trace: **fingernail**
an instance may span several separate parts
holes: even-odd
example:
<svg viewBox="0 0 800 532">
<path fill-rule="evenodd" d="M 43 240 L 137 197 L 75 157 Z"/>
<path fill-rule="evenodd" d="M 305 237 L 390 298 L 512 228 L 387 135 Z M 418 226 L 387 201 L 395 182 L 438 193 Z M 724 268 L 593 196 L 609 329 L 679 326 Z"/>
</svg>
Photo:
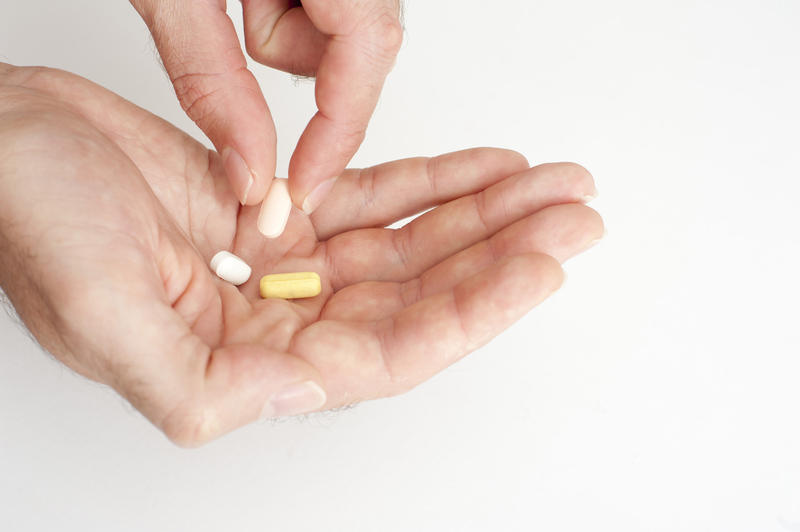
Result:
<svg viewBox="0 0 800 532">
<path fill-rule="evenodd" d="M 266 197 L 262 203 L 257 223 L 258 230 L 267 238 L 276 238 L 282 234 L 286 226 L 292 207 L 291 199 L 288 188 L 288 179 L 276 178 L 272 182 Z"/>
<path fill-rule="evenodd" d="M 262 410 L 260 419 L 264 419 L 296 415 L 317 410 L 323 406 L 327 400 L 326 393 L 319 385 L 312 381 L 299 382 L 287 386 L 270 398 Z"/>
<path fill-rule="evenodd" d="M 243 206 L 246 203 L 249 192 L 254 182 L 254 174 L 249 168 L 239 153 L 230 147 L 225 147 L 222 152 L 223 165 L 236 194 Z"/>
<path fill-rule="evenodd" d="M 606 237 L 607 233 L 607 229 L 604 228 L 603 234 L 600 237 L 593 240 L 588 243 L 587 249 L 592 247 L 598 243 Z"/>
<path fill-rule="evenodd" d="M 322 202 L 333 186 L 337 178 L 331 178 L 321 183 L 307 196 L 302 205 L 302 210 L 309 216 Z"/>
<path fill-rule="evenodd" d="M 588 194 L 584 195 L 581 199 L 582 203 L 588 203 L 597 198 L 599 194 L 599 193 L 595 187 L 594 191 Z"/>
<path fill-rule="evenodd" d="M 254 182 L 254 180 L 251 175 L 241 197 L 240 203 L 243 205 L 246 205 L 247 199 L 251 188 Z"/>
</svg>

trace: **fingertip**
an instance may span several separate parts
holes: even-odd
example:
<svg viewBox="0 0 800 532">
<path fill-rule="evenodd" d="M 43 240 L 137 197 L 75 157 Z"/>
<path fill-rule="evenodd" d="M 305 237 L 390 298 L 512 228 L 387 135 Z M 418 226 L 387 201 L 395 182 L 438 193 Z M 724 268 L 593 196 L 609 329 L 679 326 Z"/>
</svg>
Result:
<svg viewBox="0 0 800 532">
<path fill-rule="evenodd" d="M 558 173 L 562 175 L 565 180 L 571 182 L 576 189 L 575 195 L 580 198 L 581 203 L 588 203 L 598 197 L 599 193 L 595 183 L 593 175 L 583 166 L 577 163 L 571 162 L 557 163 L 552 164 L 553 169 L 557 169 Z"/>
<path fill-rule="evenodd" d="M 272 177 L 267 173 L 267 177 L 255 170 L 235 148 L 225 146 L 221 153 L 223 164 L 232 189 L 237 198 L 242 205 L 258 205 L 266 195 Z"/>
<path fill-rule="evenodd" d="M 548 256 L 551 260 L 551 268 L 552 266 L 551 274 L 553 277 L 553 281 L 552 288 L 550 293 L 547 297 L 558 291 L 565 283 L 567 278 L 567 274 L 562 265 L 558 260 L 553 257 Z"/>
<path fill-rule="evenodd" d="M 324 181 L 316 186 L 305 198 L 301 204 L 301 208 L 307 215 L 311 215 L 324 200 L 332 189 L 338 177 L 334 177 Z"/>
<path fill-rule="evenodd" d="M 288 173 L 288 189 L 292 204 L 305 213 L 310 214 L 315 208 L 310 209 L 308 213 L 305 209 L 311 205 L 306 201 L 315 188 L 315 184 L 319 182 L 315 176 L 308 170 L 309 166 L 303 159 L 302 151 L 305 149 L 301 142 L 296 148 L 290 159 Z"/>
<path fill-rule="evenodd" d="M 303 211 L 303 205 L 307 197 L 313 188 L 313 185 L 310 184 L 305 171 L 302 170 L 303 166 L 299 161 L 298 153 L 299 143 L 290 159 L 288 171 L 288 188 L 293 205 Z"/>
<path fill-rule="evenodd" d="M 549 211 L 557 216 L 560 221 L 552 233 L 560 232 L 559 241 L 565 245 L 554 255 L 562 264 L 568 260 L 596 245 L 605 235 L 605 228 L 602 216 L 595 210 L 581 203 L 570 203 L 551 207 Z"/>
<path fill-rule="evenodd" d="M 290 160 L 289 169 L 290 190 L 293 203 L 307 214 L 312 213 L 322 202 L 332 187 L 336 178 L 340 176 L 364 139 L 366 131 L 366 123 L 355 127 L 351 124 L 344 126 L 333 121 L 319 110 L 309 123 L 300 138 Z"/>
<path fill-rule="evenodd" d="M 526 156 L 520 152 L 514 150 L 502 148 L 484 148 L 488 154 L 494 155 L 497 159 L 495 166 L 501 166 L 501 162 L 507 174 L 510 175 L 526 170 L 530 168 L 530 164 Z"/>
<path fill-rule="evenodd" d="M 261 204 L 268 193 L 272 176 L 269 175 L 265 178 L 261 173 L 254 172 L 254 180 L 246 196 L 240 199 L 240 203 L 244 206 L 253 206 Z"/>
<path fill-rule="evenodd" d="M 298 357 L 283 352 L 273 351 L 255 344 L 236 344 L 216 349 L 209 357 L 202 385 L 193 386 L 180 403 L 159 425 L 170 440 L 181 447 L 197 447 L 240 427 L 261 419 L 296 415 L 321 409 L 327 403 L 327 396 L 319 372 L 311 365 Z"/>
</svg>

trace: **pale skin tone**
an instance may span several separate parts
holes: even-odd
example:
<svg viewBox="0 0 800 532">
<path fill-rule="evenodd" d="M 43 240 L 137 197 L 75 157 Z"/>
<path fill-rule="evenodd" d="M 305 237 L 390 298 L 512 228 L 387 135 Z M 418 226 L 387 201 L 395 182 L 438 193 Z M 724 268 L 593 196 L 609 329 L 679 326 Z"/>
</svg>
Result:
<svg viewBox="0 0 800 532">
<path fill-rule="evenodd" d="M 405 392 L 489 341 L 557 289 L 564 279 L 560 263 L 593 245 L 604 233 L 598 214 L 582 203 L 597 192 L 590 174 L 575 164 L 550 164 L 530 168 L 522 155 L 503 149 L 473 149 L 437 157 L 401 160 L 368 169 L 345 171 L 324 203 L 310 217 L 295 208 L 281 238 L 265 240 L 255 228 L 257 207 L 242 207 L 226 179 L 220 156 L 160 119 L 88 81 L 62 71 L 0 66 L 0 284 L 40 343 L 74 371 L 113 387 L 178 445 L 198 445 L 263 416 L 298 413 L 313 403 L 299 401 L 296 394 L 277 406 L 272 399 L 287 388 L 320 390 L 310 410 L 322 410 Z M 317 271 L 324 282 L 322 295 L 304 301 L 261 300 L 257 282 L 264 273 Z M 226 249 L 242 257 L 254 268 L 252 280 L 238 288 L 216 278 L 206 265 L 215 252 Z M 386 229 L 385 225 L 435 206 L 402 229 Z"/>
<path fill-rule="evenodd" d="M 329 189 L 330 181 L 341 173 L 362 142 L 386 77 L 394 64 L 403 37 L 398 0 L 287 0 L 242 0 L 245 46 L 249 56 L 262 64 L 288 72 L 316 78 L 315 97 L 317 110 L 299 140 L 289 166 L 290 191 L 295 205 L 310 212 L 321 200 Z M 256 205 L 264 198 L 275 170 L 276 134 L 268 107 L 257 81 L 249 70 L 234 27 L 226 12 L 227 0 L 130 0 L 149 28 L 182 106 L 214 144 L 220 154 L 235 196 L 248 205 Z"/>
</svg>

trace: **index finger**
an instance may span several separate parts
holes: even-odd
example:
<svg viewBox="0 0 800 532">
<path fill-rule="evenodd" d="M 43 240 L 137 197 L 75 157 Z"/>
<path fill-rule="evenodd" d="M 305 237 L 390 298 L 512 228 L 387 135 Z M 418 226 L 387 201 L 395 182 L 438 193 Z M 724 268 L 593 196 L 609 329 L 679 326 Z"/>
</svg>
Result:
<svg viewBox="0 0 800 532">
<path fill-rule="evenodd" d="M 395 0 L 373 0 L 369 2 L 354 0 L 333 3 L 320 0 L 306 0 L 303 6 L 309 18 L 320 31 L 330 37 L 318 66 L 315 93 L 318 110 L 299 139 L 289 167 L 290 188 L 293 201 L 309 214 L 319 205 L 335 179 L 343 170 L 363 141 L 369 120 L 375 108 L 386 77 L 391 69 L 402 42 L 403 31 L 399 19 L 399 2 Z"/>
<path fill-rule="evenodd" d="M 233 23 L 225 12 L 225 3 L 214 0 L 197 1 L 177 0 L 134 0 L 133 4 L 148 26 L 182 107 L 188 115 L 209 138 L 220 154 L 233 191 L 242 204 L 254 205 L 260 203 L 266 195 L 275 170 L 276 134 L 269 109 L 256 79 L 248 69 Z"/>
</svg>

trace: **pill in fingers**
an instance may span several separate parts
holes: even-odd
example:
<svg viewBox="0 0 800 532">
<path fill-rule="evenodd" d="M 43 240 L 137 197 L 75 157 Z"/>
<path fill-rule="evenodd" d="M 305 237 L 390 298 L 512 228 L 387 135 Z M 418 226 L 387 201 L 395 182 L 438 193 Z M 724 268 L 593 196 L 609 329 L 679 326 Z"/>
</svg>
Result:
<svg viewBox="0 0 800 532">
<path fill-rule="evenodd" d="M 285 228 L 292 209 L 292 203 L 288 188 L 288 180 L 281 178 L 274 178 L 268 192 L 261 206 L 257 222 L 258 229 L 262 234 L 268 238 L 277 238 L 282 234 Z"/>
<path fill-rule="evenodd" d="M 250 278 L 252 271 L 249 265 L 243 260 L 237 256 L 227 251 L 220 251 L 210 260 L 210 266 L 213 272 L 222 279 L 237 286 L 243 284 Z"/>
<path fill-rule="evenodd" d="M 320 294 L 321 290 L 321 281 L 319 275 L 314 272 L 294 272 L 296 273 L 273 274 L 262 277 L 260 281 L 260 293 L 262 298 L 270 298 L 293 299 L 314 297 Z"/>
</svg>

